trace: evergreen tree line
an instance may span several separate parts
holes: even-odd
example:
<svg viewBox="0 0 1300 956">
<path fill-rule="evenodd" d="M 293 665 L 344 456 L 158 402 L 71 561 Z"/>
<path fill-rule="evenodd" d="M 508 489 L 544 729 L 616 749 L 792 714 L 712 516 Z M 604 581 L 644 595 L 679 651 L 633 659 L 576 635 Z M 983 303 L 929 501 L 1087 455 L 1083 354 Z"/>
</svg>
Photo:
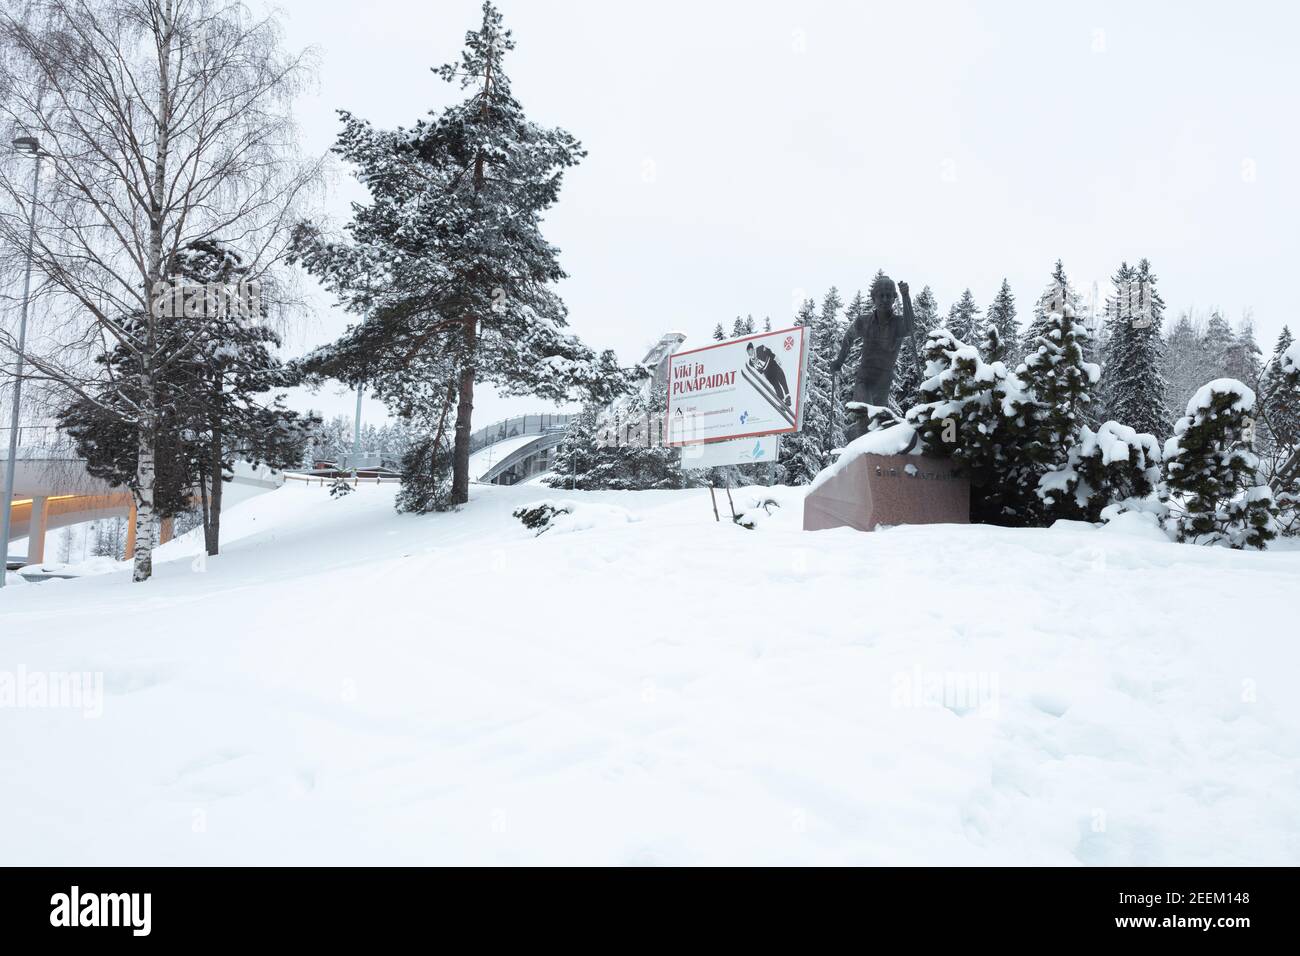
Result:
<svg viewBox="0 0 1300 956">
<path fill-rule="evenodd" d="M 377 458 L 382 466 L 399 470 L 403 460 L 420 438 L 419 431 L 406 422 L 394 421 L 377 425 L 363 422 L 360 439 L 360 453 L 365 458 Z M 336 463 L 351 456 L 354 446 L 355 435 L 354 418 L 340 415 L 328 420 L 317 420 L 309 430 L 300 466 L 311 469 L 316 463 L 327 461 Z"/>
</svg>

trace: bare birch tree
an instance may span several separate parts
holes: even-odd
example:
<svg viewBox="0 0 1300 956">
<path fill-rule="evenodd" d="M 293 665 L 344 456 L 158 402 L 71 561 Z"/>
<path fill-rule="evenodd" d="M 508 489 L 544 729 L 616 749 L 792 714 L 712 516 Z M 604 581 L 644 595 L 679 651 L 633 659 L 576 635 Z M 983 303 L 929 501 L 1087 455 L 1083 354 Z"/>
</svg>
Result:
<svg viewBox="0 0 1300 956">
<path fill-rule="evenodd" d="M 269 312 L 295 302 L 292 276 L 284 266 L 287 239 L 320 177 L 322 160 L 300 160 L 290 106 L 311 73 L 310 53 L 286 53 L 277 19 L 256 17 L 242 4 L 225 0 L 33 0 L 20 16 L 0 12 L 0 125 L 39 141 L 48 175 L 40 185 L 33 263 L 35 296 L 46 323 L 23 352 L 32 377 L 74 397 L 99 403 L 139 429 L 136 477 L 132 485 L 138 513 L 133 580 L 149 579 L 158 527 L 154 510 L 155 455 L 161 415 L 158 378 L 193 345 L 195 324 L 173 323 L 154 315 L 152 293 L 193 243 L 214 239 L 240 251 L 250 279 L 261 281 Z M 0 162 L 0 269 L 12 274 L 25 260 L 31 203 L 30 166 Z M 125 377 L 104 381 L 111 371 L 88 359 L 120 345 L 134 358 Z M 15 338 L 0 332 L 0 352 L 17 350 Z"/>
</svg>

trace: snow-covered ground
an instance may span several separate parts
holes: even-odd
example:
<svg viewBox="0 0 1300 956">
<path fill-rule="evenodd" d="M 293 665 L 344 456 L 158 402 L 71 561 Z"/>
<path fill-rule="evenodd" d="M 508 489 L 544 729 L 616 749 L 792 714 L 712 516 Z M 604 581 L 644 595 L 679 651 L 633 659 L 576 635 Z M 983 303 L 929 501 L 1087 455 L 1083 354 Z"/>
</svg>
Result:
<svg viewBox="0 0 1300 956">
<path fill-rule="evenodd" d="M 0 706 L 0 862 L 30 864 L 305 863 L 691 863 L 1300 864 L 1299 552 L 1240 553 L 1164 543 L 1142 529 L 905 527 L 872 534 L 799 531 L 800 493 L 777 488 L 783 507 L 750 531 L 714 519 L 708 492 L 591 493 L 475 486 L 473 503 L 458 514 L 395 516 L 392 486 L 364 487 L 342 500 L 293 484 L 234 507 L 224 519 L 225 553 L 204 563 L 195 534 L 161 548 L 155 581 L 135 587 L 124 572 L 0 591 L 0 681 L 66 672 L 102 673 L 103 700 L 75 707 Z M 517 506 L 546 497 L 612 505 L 537 538 L 509 515 Z"/>
</svg>

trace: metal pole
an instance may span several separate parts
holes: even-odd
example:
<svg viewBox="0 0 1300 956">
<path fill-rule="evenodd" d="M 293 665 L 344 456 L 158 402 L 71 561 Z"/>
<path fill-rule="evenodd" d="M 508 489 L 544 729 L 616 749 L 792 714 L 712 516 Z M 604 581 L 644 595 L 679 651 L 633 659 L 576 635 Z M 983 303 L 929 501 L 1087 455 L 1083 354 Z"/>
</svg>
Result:
<svg viewBox="0 0 1300 956">
<path fill-rule="evenodd" d="M 361 423 L 362 403 L 364 391 L 364 383 L 358 385 L 355 417 L 354 422 L 353 469 L 354 485 L 358 476 L 358 468 L 361 434 Z"/>
<path fill-rule="evenodd" d="M 37 210 L 40 162 L 41 154 L 38 147 L 35 156 L 33 180 L 32 213 L 30 222 L 22 306 L 20 316 L 18 349 L 12 403 L 10 436 L 3 499 L 0 503 L 1 518 L 0 547 L 3 551 L 5 560 L 0 571 L 0 588 L 5 586 L 7 575 L 8 553 L 13 495 L 14 491 L 21 391 L 24 369 L 24 358 Z"/>
</svg>

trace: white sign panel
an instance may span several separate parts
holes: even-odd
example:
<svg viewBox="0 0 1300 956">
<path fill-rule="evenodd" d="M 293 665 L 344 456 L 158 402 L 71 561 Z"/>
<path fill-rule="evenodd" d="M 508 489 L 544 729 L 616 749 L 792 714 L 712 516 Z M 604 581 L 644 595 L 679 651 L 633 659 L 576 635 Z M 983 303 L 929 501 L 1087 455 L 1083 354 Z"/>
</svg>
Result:
<svg viewBox="0 0 1300 956">
<path fill-rule="evenodd" d="M 754 438 L 748 438 L 701 444 L 692 444 L 684 446 L 681 453 L 681 467 L 685 469 L 700 469 L 725 466 L 775 462 L 779 455 L 779 435 L 768 435 Z"/>
<path fill-rule="evenodd" d="M 667 436 L 665 444 L 677 446 L 797 432 L 801 428 L 809 330 L 801 326 L 727 341 L 699 349 L 676 353 L 670 357 Z"/>
</svg>

